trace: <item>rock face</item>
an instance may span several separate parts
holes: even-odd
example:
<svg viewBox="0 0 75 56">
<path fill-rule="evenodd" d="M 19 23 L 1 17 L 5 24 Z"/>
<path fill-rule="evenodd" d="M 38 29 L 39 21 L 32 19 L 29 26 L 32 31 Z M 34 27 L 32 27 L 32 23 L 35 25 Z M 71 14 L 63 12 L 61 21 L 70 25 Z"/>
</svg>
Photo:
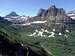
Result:
<svg viewBox="0 0 75 56">
<path fill-rule="evenodd" d="M 47 12 L 48 16 L 56 16 L 57 14 L 57 7 L 56 9 L 55 5 L 52 5 L 51 7 L 47 9 Z"/>
<path fill-rule="evenodd" d="M 51 23 L 57 22 L 57 23 L 61 22 L 65 20 L 66 16 L 65 10 L 62 8 L 57 8 L 55 7 L 57 6 L 53 5 L 47 9 L 40 9 L 37 15 L 37 16 L 34 17 L 30 20 L 33 21 L 42 21 L 46 20 L 50 22 L 47 23 L 51 22 L 49 23 L 53 22 Z"/>
<path fill-rule="evenodd" d="M 56 8 L 55 4 L 54 6 L 53 4 L 52 6 L 47 9 L 48 10 L 42 9 L 40 9 L 37 16 L 40 17 L 40 20 L 47 20 L 47 19 L 54 20 L 54 22 L 56 17 L 57 19 L 55 20 L 62 20 L 58 18 L 64 18 L 66 16 L 65 11 L 63 8 L 58 9 L 60 8 Z M 42 18 L 43 18 L 44 19 L 42 19 Z"/>
<path fill-rule="evenodd" d="M 40 16 L 45 16 L 46 12 L 46 10 L 44 9 L 40 9 L 38 13 L 38 16 L 42 17 Z"/>
<path fill-rule="evenodd" d="M 42 21 L 47 20 L 47 21 L 46 25 L 49 26 L 50 26 L 53 28 L 57 28 L 58 30 L 61 29 L 67 28 L 71 28 L 72 22 L 74 22 L 74 21 L 71 17 L 67 16 L 67 14 L 63 8 L 58 8 L 54 5 L 53 5 L 47 9 L 40 9 L 37 15 L 37 16 L 34 17 L 30 20 L 35 21 Z M 68 26 L 67 27 L 67 25 L 68 25 Z M 52 27 L 52 26 L 53 26 L 54 27 Z M 59 28 L 59 26 L 60 26 L 60 27 Z"/>
</svg>

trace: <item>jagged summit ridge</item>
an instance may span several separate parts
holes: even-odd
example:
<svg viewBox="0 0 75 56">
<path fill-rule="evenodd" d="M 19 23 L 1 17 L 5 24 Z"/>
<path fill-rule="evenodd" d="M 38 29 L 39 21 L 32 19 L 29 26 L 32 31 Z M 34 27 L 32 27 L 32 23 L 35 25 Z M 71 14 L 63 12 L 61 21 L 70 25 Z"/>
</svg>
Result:
<svg viewBox="0 0 75 56">
<path fill-rule="evenodd" d="M 33 24 L 36 24 L 34 25 L 39 24 L 44 24 L 48 26 L 52 26 L 50 25 L 56 26 L 60 26 L 61 29 L 63 27 L 64 29 L 64 25 L 68 24 L 68 25 L 73 22 L 74 22 L 74 20 L 68 16 L 67 15 L 67 14 L 63 8 L 58 8 L 54 5 L 53 5 L 47 9 L 42 9 L 42 8 L 39 10 L 37 15 L 33 17 L 20 16 L 14 12 L 11 12 L 8 16 L 7 14 L 5 18 L 12 22 L 14 26 L 15 25 L 23 26 L 21 25 L 26 26 L 28 25 L 29 26 Z M 67 28 L 69 28 L 68 26 Z M 13 17 L 12 18 L 12 16 L 13 16 Z M 45 23 L 42 23 L 43 22 Z"/>
<path fill-rule="evenodd" d="M 47 9 L 40 9 L 37 15 L 40 16 L 55 16 L 65 14 L 65 10 L 62 8 L 57 8 L 55 7 L 57 6 L 53 5 Z"/>
</svg>

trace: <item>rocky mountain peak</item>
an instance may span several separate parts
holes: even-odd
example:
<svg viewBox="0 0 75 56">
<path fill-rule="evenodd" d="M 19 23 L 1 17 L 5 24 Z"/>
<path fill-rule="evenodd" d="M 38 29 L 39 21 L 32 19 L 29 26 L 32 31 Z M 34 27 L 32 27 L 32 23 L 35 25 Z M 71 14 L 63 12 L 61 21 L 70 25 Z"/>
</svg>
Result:
<svg viewBox="0 0 75 56">
<path fill-rule="evenodd" d="M 5 16 L 7 17 L 16 16 L 20 16 L 15 12 L 13 11 L 9 14 Z"/>
<path fill-rule="evenodd" d="M 52 9 L 56 9 L 56 7 L 57 6 L 53 5 L 49 8 Z"/>
<path fill-rule="evenodd" d="M 9 14 L 12 16 L 17 16 L 19 15 L 15 13 L 17 12 L 15 12 L 14 11 Z"/>
<path fill-rule="evenodd" d="M 37 15 L 39 16 L 43 16 L 44 15 L 46 10 L 41 8 L 41 10 L 40 8 Z"/>
<path fill-rule="evenodd" d="M 52 5 L 51 7 L 47 9 L 48 11 L 48 15 L 51 16 L 56 16 L 57 9 L 55 5 Z"/>
<path fill-rule="evenodd" d="M 43 15 L 43 17 L 50 16 L 55 16 L 59 15 L 57 16 L 61 15 L 65 15 L 65 10 L 62 8 L 58 8 L 54 5 L 53 5 L 47 9 L 40 9 L 38 13 L 38 16 L 42 17 Z"/>
</svg>

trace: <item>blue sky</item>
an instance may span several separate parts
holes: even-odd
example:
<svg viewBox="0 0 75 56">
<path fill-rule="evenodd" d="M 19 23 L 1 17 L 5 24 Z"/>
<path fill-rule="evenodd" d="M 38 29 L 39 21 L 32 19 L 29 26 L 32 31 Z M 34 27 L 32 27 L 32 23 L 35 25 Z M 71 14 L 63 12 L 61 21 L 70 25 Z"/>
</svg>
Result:
<svg viewBox="0 0 75 56">
<path fill-rule="evenodd" d="M 27 15 L 32 16 L 33 16 L 37 14 L 38 10 L 41 8 L 45 8 L 46 9 L 53 4 L 57 5 L 55 6 L 59 8 L 64 8 L 66 11 L 75 10 L 75 0 L 51 0 L 51 2 L 48 1 L 50 0 L 0 0 L 0 16 L 4 16 L 8 14 L 12 11 L 14 11 L 18 14 L 20 15 L 24 15 L 29 16 Z"/>
</svg>

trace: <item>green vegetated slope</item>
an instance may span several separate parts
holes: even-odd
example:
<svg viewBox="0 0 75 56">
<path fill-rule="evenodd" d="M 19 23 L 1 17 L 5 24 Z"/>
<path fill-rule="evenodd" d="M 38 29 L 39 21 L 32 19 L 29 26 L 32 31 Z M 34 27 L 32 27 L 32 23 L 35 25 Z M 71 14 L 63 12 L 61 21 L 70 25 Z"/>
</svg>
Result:
<svg viewBox="0 0 75 56">
<path fill-rule="evenodd" d="M 3 19 L 4 18 L 1 19 L 0 17 L 0 33 L 3 37 L 4 35 L 4 38 L 9 40 L 10 41 L 16 40 L 15 39 L 17 36 L 18 38 L 18 33 L 17 33 L 15 28 L 11 27 L 11 22 L 8 21 Z"/>
<path fill-rule="evenodd" d="M 20 47 L 21 49 L 24 48 L 24 51 L 22 50 L 22 52 L 25 52 L 23 54 L 20 54 L 21 56 L 27 56 L 27 53 L 29 51 L 30 53 L 28 55 L 30 55 L 30 56 L 52 56 L 45 51 L 44 48 L 41 47 L 40 44 L 37 42 L 37 44 L 35 44 L 36 42 L 32 42 L 34 40 L 30 39 L 30 38 L 24 35 L 23 37 L 22 33 L 24 34 L 24 33 L 26 33 L 26 32 L 19 31 L 19 29 L 17 29 L 11 26 L 11 22 L 8 22 L 7 20 L 5 20 L 2 18 L 2 20 L 0 20 L 1 22 L 0 22 L 0 54 L 5 56 L 14 56 L 14 55 L 16 56 L 16 55 L 19 56 L 18 49 L 19 49 L 19 46 L 16 45 L 20 45 Z M 22 44 L 24 45 L 22 46 Z M 27 51 L 27 49 L 29 50 Z M 15 45 L 15 48 L 14 45 Z M 23 47 L 21 48 L 21 47 Z M 11 49 L 9 50 L 9 49 Z M 4 51 L 4 50 L 6 50 Z M 37 44 L 38 44 L 38 45 Z M 17 47 L 16 46 L 17 46 Z M 20 51 L 21 52 L 21 51 Z M 25 53 L 25 54 L 24 54 Z"/>
<path fill-rule="evenodd" d="M 27 36 L 33 33 L 34 31 L 35 33 L 36 28 L 35 27 L 23 27 L 13 28 L 15 27 L 11 26 L 11 22 L 9 23 L 8 21 L 4 21 L 3 19 L 3 23 L 1 19 L 0 26 L 0 45 L 2 45 L 1 42 L 4 41 L 5 41 L 12 45 L 16 43 L 22 44 L 23 47 L 27 49 L 28 48 L 30 48 L 34 53 L 32 54 L 36 53 L 37 54 L 33 56 L 38 56 L 36 55 L 41 56 L 75 56 L 75 31 L 72 31 L 68 33 L 64 33 L 63 34 L 59 36 L 57 31 L 55 34 L 55 37 L 50 37 L 49 39 L 46 35 L 46 37 L 36 36 L 38 37 L 31 36 Z M 69 37 L 65 37 L 65 34 L 68 36 Z M 37 28 L 39 30 L 42 28 L 40 27 L 41 28 Z M 50 31 L 51 31 L 49 27 L 48 29 Z M 0 51 L 1 53 L 1 49 Z M 26 53 L 27 55 L 27 52 Z"/>
<path fill-rule="evenodd" d="M 27 36 L 33 33 L 33 32 L 35 32 L 36 29 L 41 30 L 41 27 L 38 28 L 32 27 L 32 28 L 26 28 L 26 27 L 22 28 L 22 31 L 19 32 L 21 34 L 21 37 L 20 40 L 22 40 L 23 42 L 21 42 L 25 44 L 27 42 L 33 50 L 37 51 L 37 54 L 40 50 L 39 50 L 41 47 L 44 48 L 46 52 L 50 53 L 50 54 L 52 54 L 53 56 L 74 56 L 75 55 L 75 48 L 74 47 L 75 47 L 75 37 L 74 36 L 75 36 L 75 31 L 72 31 L 67 33 L 67 32 L 65 32 L 65 30 L 63 32 L 61 32 L 61 30 L 59 30 L 58 32 L 55 32 L 55 37 L 51 37 L 49 38 L 48 36 L 45 37 L 41 37 L 41 36 Z M 49 31 L 52 31 L 51 28 L 47 28 Z M 59 32 L 63 33 L 62 35 L 58 35 Z M 46 29 L 45 27 L 42 28 Z M 45 33 L 47 35 L 47 33 Z M 42 46 L 40 47 L 40 46 Z M 58 29 L 57 29 L 58 30 Z M 63 32 L 64 32 L 64 33 Z M 49 35 L 49 34 L 48 34 Z M 65 36 L 66 35 L 66 36 Z"/>
</svg>

